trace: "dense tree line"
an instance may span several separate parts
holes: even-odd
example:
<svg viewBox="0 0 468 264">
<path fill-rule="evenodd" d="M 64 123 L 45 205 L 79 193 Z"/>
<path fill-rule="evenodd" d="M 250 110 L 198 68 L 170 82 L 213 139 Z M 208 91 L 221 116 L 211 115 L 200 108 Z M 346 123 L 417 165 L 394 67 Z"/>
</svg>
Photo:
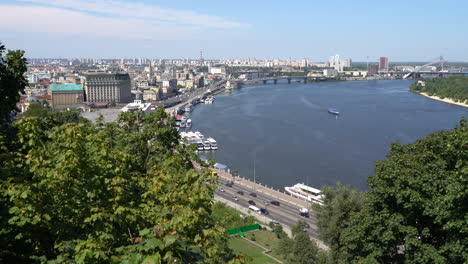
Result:
<svg viewBox="0 0 468 264">
<path fill-rule="evenodd" d="M 212 200 L 218 180 L 206 168 L 200 171 L 193 169 L 192 160 L 198 160 L 193 148 L 180 146 L 174 121 L 160 108 L 150 114 L 130 112 L 121 114 L 117 122 L 104 124 L 100 119 L 95 125 L 81 118 L 77 112 L 67 111 L 55 111 L 39 105 L 34 105 L 18 120 L 11 122 L 9 117 L 26 83 L 22 77 L 26 67 L 22 52 L 9 52 L 6 60 L 0 60 L 2 92 L 0 97 L 2 128 L 0 132 L 0 263 L 235 263 L 243 263 L 242 258 L 235 257 L 227 245 L 227 235 L 224 228 L 216 223 L 212 215 Z"/>
<path fill-rule="evenodd" d="M 331 247 L 330 254 L 333 263 L 468 263 L 468 231 L 466 222 L 468 209 L 468 128 L 464 118 L 454 130 L 437 132 L 408 145 L 392 144 L 387 160 L 376 163 L 376 174 L 368 178 L 368 189 L 365 194 L 346 186 L 326 190 L 325 207 L 316 206 L 319 231 L 322 238 Z"/>
<path fill-rule="evenodd" d="M 410 90 L 419 93 L 424 92 L 431 96 L 437 96 L 441 98 L 449 98 L 454 100 L 457 102 L 466 102 L 468 99 L 468 76 L 452 76 L 445 78 L 446 77 L 441 77 L 430 79 L 423 79 L 419 82 L 415 83 L 410 86 Z"/>
</svg>

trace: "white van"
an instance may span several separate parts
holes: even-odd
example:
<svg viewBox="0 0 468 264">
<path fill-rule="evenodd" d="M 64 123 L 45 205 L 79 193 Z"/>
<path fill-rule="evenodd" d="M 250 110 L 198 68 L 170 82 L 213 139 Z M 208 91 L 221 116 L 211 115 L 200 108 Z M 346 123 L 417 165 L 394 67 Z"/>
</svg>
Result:
<svg viewBox="0 0 468 264">
<path fill-rule="evenodd" d="M 255 212 L 258 212 L 259 214 L 260 210 L 258 207 L 251 205 L 250 204 L 249 209 Z"/>
</svg>

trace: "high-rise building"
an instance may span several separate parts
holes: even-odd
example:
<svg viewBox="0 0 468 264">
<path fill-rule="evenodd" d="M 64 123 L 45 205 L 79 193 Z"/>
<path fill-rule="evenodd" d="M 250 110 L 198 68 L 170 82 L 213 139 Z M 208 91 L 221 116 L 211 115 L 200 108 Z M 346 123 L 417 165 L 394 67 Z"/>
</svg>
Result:
<svg viewBox="0 0 468 264">
<path fill-rule="evenodd" d="M 379 65 L 377 64 L 369 64 L 368 67 L 368 75 L 373 75 L 378 73 L 379 69 Z"/>
<path fill-rule="evenodd" d="M 379 62 L 379 69 L 382 70 L 388 70 L 389 67 L 388 62 L 388 57 L 380 57 Z"/>
<path fill-rule="evenodd" d="M 125 73 L 117 73 L 92 72 L 84 74 L 81 78 L 81 83 L 84 89 L 87 102 L 105 102 L 126 103 L 130 102 L 132 98 L 131 91 L 131 84 L 129 74 Z"/>
</svg>

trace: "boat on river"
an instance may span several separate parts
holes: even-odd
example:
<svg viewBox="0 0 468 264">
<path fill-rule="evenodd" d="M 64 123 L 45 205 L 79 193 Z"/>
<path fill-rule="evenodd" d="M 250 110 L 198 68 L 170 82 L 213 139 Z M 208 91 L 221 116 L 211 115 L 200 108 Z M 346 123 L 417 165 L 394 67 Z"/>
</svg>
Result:
<svg viewBox="0 0 468 264">
<path fill-rule="evenodd" d="M 328 113 L 335 115 L 339 115 L 340 113 L 338 109 L 333 108 L 329 108 L 328 111 Z"/>
<path fill-rule="evenodd" d="M 290 187 L 285 187 L 286 192 L 293 196 L 304 200 L 322 205 L 323 205 L 323 200 L 324 196 L 321 190 L 311 187 L 301 183 L 298 183 Z"/>
</svg>

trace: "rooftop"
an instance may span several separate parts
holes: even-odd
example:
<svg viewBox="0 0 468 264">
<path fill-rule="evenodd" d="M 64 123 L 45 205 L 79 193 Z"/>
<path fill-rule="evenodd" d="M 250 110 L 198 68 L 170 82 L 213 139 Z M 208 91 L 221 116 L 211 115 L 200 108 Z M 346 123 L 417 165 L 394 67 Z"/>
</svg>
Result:
<svg viewBox="0 0 468 264">
<path fill-rule="evenodd" d="M 51 91 L 53 92 L 70 91 L 83 91 L 83 89 L 82 85 L 76 84 L 50 84 Z"/>
</svg>

